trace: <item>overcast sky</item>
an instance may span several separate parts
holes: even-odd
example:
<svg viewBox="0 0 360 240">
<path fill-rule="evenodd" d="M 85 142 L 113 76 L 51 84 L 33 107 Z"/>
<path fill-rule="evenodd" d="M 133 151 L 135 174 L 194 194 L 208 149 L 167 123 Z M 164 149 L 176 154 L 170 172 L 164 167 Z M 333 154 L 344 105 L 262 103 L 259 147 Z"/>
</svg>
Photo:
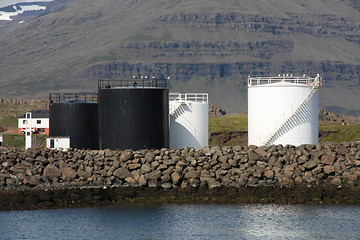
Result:
<svg viewBox="0 0 360 240">
<path fill-rule="evenodd" d="M 50 2 L 54 0 L 0 0 L 0 8 L 11 5 L 18 3 L 29 2 Z"/>
</svg>

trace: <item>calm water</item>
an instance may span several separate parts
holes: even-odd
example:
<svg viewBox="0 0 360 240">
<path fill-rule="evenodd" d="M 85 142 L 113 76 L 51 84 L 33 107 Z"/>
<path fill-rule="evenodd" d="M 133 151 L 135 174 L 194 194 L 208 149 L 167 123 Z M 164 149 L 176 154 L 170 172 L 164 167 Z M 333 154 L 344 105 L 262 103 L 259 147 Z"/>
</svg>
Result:
<svg viewBox="0 0 360 240">
<path fill-rule="evenodd" d="M 241 205 L 235 206 L 213 205 L 170 205 L 166 206 L 117 206 L 93 208 L 48 210 L 36 211 L 22 211 L 0 212 L 0 239 L 228 239 L 360 239 L 360 206 L 304 206 L 292 205 L 288 206 L 278 205 Z"/>
</svg>

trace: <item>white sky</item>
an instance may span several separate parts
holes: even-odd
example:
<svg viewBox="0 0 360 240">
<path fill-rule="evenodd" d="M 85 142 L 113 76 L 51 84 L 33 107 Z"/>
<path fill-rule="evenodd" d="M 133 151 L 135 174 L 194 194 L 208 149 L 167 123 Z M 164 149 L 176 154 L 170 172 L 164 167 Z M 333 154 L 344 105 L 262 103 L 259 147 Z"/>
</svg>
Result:
<svg viewBox="0 0 360 240">
<path fill-rule="evenodd" d="M 0 8 L 15 4 L 19 3 L 30 2 L 50 2 L 54 0 L 0 0 Z"/>
</svg>

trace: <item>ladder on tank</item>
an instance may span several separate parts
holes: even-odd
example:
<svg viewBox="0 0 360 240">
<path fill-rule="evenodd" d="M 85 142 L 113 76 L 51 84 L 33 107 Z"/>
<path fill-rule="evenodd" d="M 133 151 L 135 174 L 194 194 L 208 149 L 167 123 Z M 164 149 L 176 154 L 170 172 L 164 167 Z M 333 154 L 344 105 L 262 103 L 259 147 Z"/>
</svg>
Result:
<svg viewBox="0 0 360 240">
<path fill-rule="evenodd" d="M 208 102 L 208 94 L 206 93 L 188 93 L 184 94 L 176 93 L 171 93 L 169 94 L 170 102 L 169 115 L 175 119 L 173 120 L 175 120 L 183 115 L 186 111 L 190 110 L 191 113 L 193 110 L 191 102 L 209 103 Z M 192 122 L 185 118 L 181 119 L 186 122 L 187 125 L 186 125 L 189 130 L 193 133 L 195 138 L 196 138 L 201 135 L 200 134 Z M 187 106 L 188 110 L 184 108 Z"/>
<path fill-rule="evenodd" d="M 180 100 L 178 101 L 172 101 L 171 105 L 170 106 L 170 110 L 169 112 L 170 116 L 174 118 L 175 121 L 179 117 L 186 112 L 184 106 L 188 106 L 189 110 L 192 111 L 192 108 L 190 103 L 186 101 L 182 101 Z M 200 134 L 196 128 L 190 121 L 185 118 L 183 118 L 183 122 L 184 120 L 186 123 L 187 128 L 193 133 L 195 138 L 200 135 Z"/>
<path fill-rule="evenodd" d="M 190 111 L 192 110 L 191 106 L 188 102 L 178 101 L 172 101 L 170 105 L 170 108 L 169 113 L 171 117 L 172 115 L 175 119 L 182 115 L 186 110 L 184 108 L 185 104 L 190 110 Z"/>
<path fill-rule="evenodd" d="M 192 110 L 191 102 L 195 102 L 208 103 L 208 94 L 206 93 L 187 93 L 183 94 L 179 93 L 170 93 L 169 95 L 169 99 L 171 103 L 169 112 L 170 116 L 172 116 L 176 118 L 186 111 L 184 108 L 184 105 L 188 107 L 191 112 Z"/>
<path fill-rule="evenodd" d="M 269 137 L 268 136 L 262 144 L 262 145 L 267 146 L 271 145 L 278 139 L 288 131 L 293 128 L 300 124 L 296 123 L 296 119 L 300 116 L 306 114 L 306 110 L 309 109 L 309 105 L 312 98 L 321 84 L 321 79 L 319 75 L 319 73 L 316 78 L 314 80 L 310 85 L 308 93 L 306 95 L 304 100 L 290 116 L 278 127 L 271 133 Z"/>
</svg>

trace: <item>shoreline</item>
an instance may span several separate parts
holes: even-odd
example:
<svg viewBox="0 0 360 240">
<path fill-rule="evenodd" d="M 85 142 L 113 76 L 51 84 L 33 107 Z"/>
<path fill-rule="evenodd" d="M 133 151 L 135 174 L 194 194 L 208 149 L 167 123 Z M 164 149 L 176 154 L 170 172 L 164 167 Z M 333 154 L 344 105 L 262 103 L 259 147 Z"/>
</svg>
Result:
<svg viewBox="0 0 360 240">
<path fill-rule="evenodd" d="M 360 204 L 360 143 L 327 143 L 314 145 L 257 147 L 253 146 L 212 146 L 199 149 L 190 148 L 176 149 L 152 149 L 115 151 L 109 150 L 70 150 L 66 152 L 46 149 L 29 149 L 25 151 L 0 148 L 0 210 L 43 209 L 90 206 L 114 203 L 139 203 L 148 204 L 183 203 L 222 203 L 226 204 L 253 203 L 308 204 Z"/>
<path fill-rule="evenodd" d="M 35 210 L 70 208 L 77 208 L 123 204 L 159 205 L 168 204 L 292 204 L 335 205 L 339 204 L 344 205 L 360 205 L 360 187 L 337 187 L 330 184 L 311 187 L 305 185 L 289 187 L 227 187 L 209 188 L 205 186 L 184 188 L 176 188 L 170 189 L 142 187 L 118 187 L 76 188 L 44 190 L 27 190 L 21 191 L 13 190 L 0 192 L 0 211 Z"/>
</svg>

